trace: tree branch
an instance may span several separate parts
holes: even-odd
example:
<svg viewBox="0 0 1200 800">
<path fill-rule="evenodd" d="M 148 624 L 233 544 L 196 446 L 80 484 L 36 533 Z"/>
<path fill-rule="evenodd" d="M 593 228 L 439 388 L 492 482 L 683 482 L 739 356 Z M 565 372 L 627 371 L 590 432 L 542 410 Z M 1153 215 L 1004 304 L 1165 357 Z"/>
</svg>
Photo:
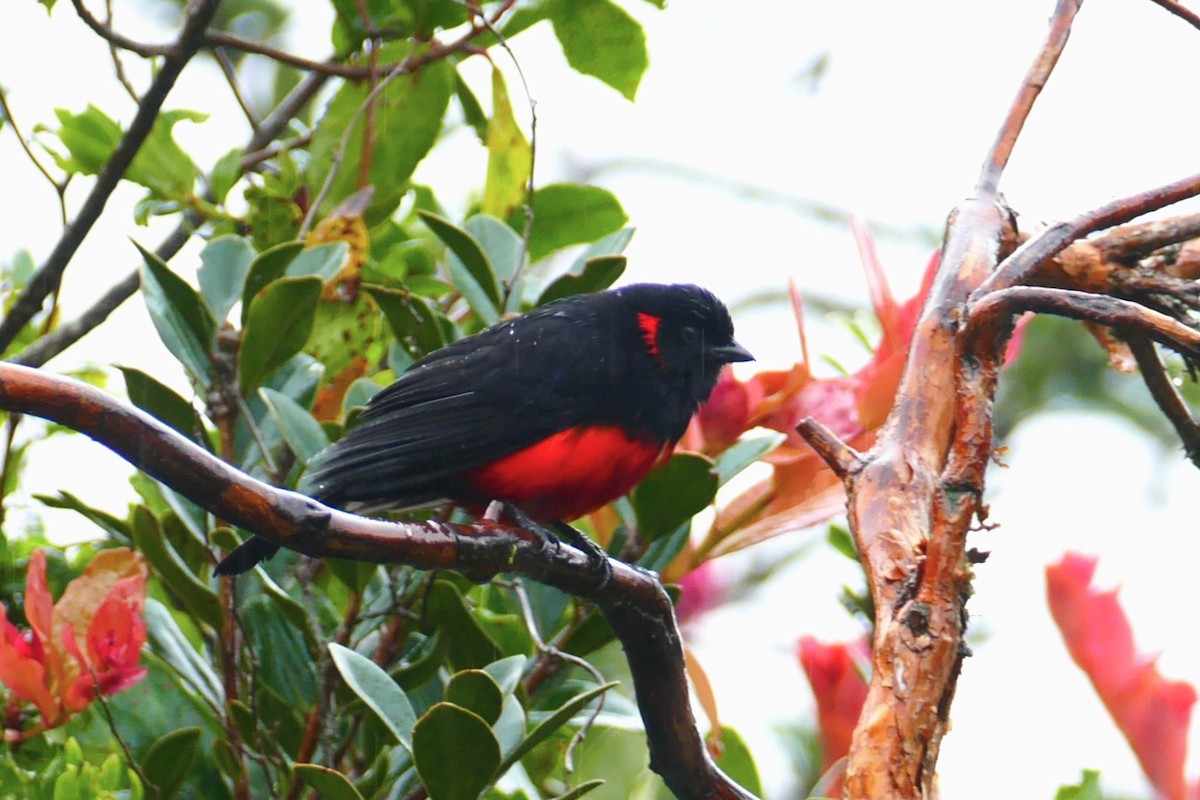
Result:
<svg viewBox="0 0 1200 800">
<path fill-rule="evenodd" d="M 1200 468 L 1200 426 L 1165 369 L 1152 343 L 1142 336 L 1132 335 L 1126 337 L 1126 341 L 1137 362 L 1143 379 L 1156 403 L 1174 427 L 1181 440 L 1186 455 L 1193 464 Z"/>
<path fill-rule="evenodd" d="M 1028 71 L 1016 98 L 1011 106 L 1007 117 L 985 159 L 977 185 L 976 192 L 983 197 L 993 195 L 997 192 L 1000 179 L 1029 113 L 1049 78 L 1068 40 L 1074 18 L 1083 0 L 1059 0 L 1051 20 L 1050 29 L 1046 42 Z"/>
<path fill-rule="evenodd" d="M 1113 201 L 1066 222 L 1056 223 L 1027 241 L 1001 263 L 999 267 L 975 292 L 976 297 L 1025 282 L 1034 270 L 1075 241 L 1091 233 L 1124 223 L 1147 213 L 1200 194 L 1200 174 L 1195 174 L 1169 184 Z"/>
<path fill-rule="evenodd" d="M 1141 335 L 1165 345 L 1191 358 L 1200 358 L 1200 332 L 1176 319 L 1133 302 L 1109 296 L 1063 289 L 1018 286 L 987 294 L 969 304 L 967 312 L 967 324 L 969 332 L 988 329 L 998 317 L 1010 317 L 1026 311 L 1051 314 L 1088 321 L 1129 333 Z"/>
<path fill-rule="evenodd" d="M 540 538 L 524 530 L 485 521 L 460 525 L 437 522 L 403 523 L 364 518 L 322 505 L 308 497 L 268 485 L 240 472 L 146 414 L 84 383 L 8 363 L 0 363 L 0 408 L 53 420 L 87 435 L 220 518 L 309 556 L 347 558 L 372 562 L 402 562 L 421 569 L 450 568 L 477 580 L 486 580 L 500 572 L 514 572 L 596 603 L 625 647 L 647 733 L 652 765 L 678 797 L 687 800 L 747 800 L 752 797 L 720 772 L 709 757 L 691 712 L 679 633 L 670 600 L 656 575 L 623 562 L 612 562 L 612 578 L 605 584 L 582 552 L 570 547 L 546 547 Z"/>
<path fill-rule="evenodd" d="M 0 351 L 7 350 L 21 330 L 40 309 L 46 297 L 57 289 L 67 265 L 101 214 L 109 198 L 129 167 L 145 139 L 150 133 L 164 101 L 183 69 L 202 44 L 204 29 L 219 6 L 219 0 L 203 0 L 194 6 L 186 20 L 175 48 L 165 59 L 160 70 L 144 96 L 128 129 L 108 161 L 97 176 L 96 182 L 76 217 L 66 228 L 49 256 L 33 276 L 0 324 Z"/>
</svg>

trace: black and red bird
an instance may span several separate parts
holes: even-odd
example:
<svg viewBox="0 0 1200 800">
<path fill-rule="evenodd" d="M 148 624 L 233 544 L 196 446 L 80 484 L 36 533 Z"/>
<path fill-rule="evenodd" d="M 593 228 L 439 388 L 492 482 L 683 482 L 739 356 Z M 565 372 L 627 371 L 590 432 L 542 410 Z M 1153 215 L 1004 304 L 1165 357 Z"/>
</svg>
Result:
<svg viewBox="0 0 1200 800">
<path fill-rule="evenodd" d="M 576 519 L 626 494 L 673 449 L 699 405 L 710 396 L 723 365 L 753 358 L 733 337 L 733 325 L 726 307 L 709 291 L 690 285 L 638 284 L 604 292 L 565 298 L 499 324 L 427 355 L 373 397 L 348 433 L 312 460 L 306 482 L 315 500 L 351 510 L 416 507 L 446 501 L 475 509 L 503 500 L 537 522 L 554 523 Z M 217 569 L 222 574 L 240 574 L 274 553 L 278 546 L 256 537 L 240 545 Z"/>
</svg>

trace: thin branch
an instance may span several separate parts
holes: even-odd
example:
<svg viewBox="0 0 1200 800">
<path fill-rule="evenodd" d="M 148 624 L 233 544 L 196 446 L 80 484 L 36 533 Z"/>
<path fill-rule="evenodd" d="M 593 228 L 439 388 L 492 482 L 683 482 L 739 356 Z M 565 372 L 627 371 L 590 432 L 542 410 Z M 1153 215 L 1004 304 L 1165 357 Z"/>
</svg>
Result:
<svg viewBox="0 0 1200 800">
<path fill-rule="evenodd" d="M 813 417 L 807 417 L 798 424 L 796 430 L 839 478 L 846 479 L 862 462 L 862 455 L 847 444 L 831 430 Z"/>
<path fill-rule="evenodd" d="M 1068 221 L 1056 223 L 1027 241 L 1001 263 L 993 274 L 979 286 L 973 297 L 1015 286 L 1025 281 L 1034 270 L 1078 239 L 1094 232 L 1122 224 L 1142 215 L 1200 194 L 1200 174 L 1195 174 L 1180 180 L 1113 201 Z"/>
<path fill-rule="evenodd" d="M 37 157 L 22 134 L 8 103 L 4 89 L 0 85 L 0 112 L 8 123 L 17 139 L 20 146 L 28 158 L 38 170 L 54 188 L 58 196 L 64 224 L 66 224 L 66 211 L 64 203 L 64 196 L 65 182 L 59 182 L 51 174 L 48 169 Z"/>
<path fill-rule="evenodd" d="M 303 238 L 311 228 L 320 207 L 324 203 L 341 167 L 350 136 L 359 120 L 374 101 L 397 77 L 414 72 L 429 64 L 453 54 L 468 49 L 469 43 L 487 29 L 482 25 L 476 24 L 460 37 L 448 43 L 437 43 L 419 55 L 411 54 L 388 71 L 385 76 L 368 94 L 348 123 L 331 158 L 330 168 L 322 185 L 313 199 L 300 226 L 298 237 Z M 503 7 L 497 14 L 503 13 Z"/>
<path fill-rule="evenodd" d="M 172 57 L 179 54 L 180 42 L 168 45 L 154 45 L 139 42 L 116 32 L 110 24 L 102 22 L 89 12 L 81 0 L 71 0 L 77 15 L 84 23 L 103 39 L 113 45 L 122 49 L 127 50 L 145 58 L 164 56 Z M 205 26 L 211 16 L 205 19 Z"/>
<path fill-rule="evenodd" d="M 68 225 L 43 265 L 39 268 L 0 324 L 0 351 L 7 350 L 22 329 L 42 307 L 44 301 L 58 286 L 69 262 L 98 219 L 112 193 L 128 169 L 145 139 L 149 135 L 163 103 L 184 68 L 200 47 L 204 29 L 219 5 L 219 0 L 203 0 L 194 6 L 185 23 L 177 44 L 177 50 L 165 59 L 160 70 L 143 98 L 129 127 L 96 179 L 94 186 L 74 220 Z"/>
<path fill-rule="evenodd" d="M 1183 20 L 1195 28 L 1200 29 L 1200 15 L 1186 8 L 1173 0 L 1150 0 L 1152 2 L 1166 10 L 1173 15 Z"/>
<path fill-rule="evenodd" d="M 1033 106 L 1053 71 L 1069 37 L 1073 20 L 1083 0 L 1059 0 L 1050 22 L 1050 29 L 1045 43 L 1029 70 L 992 147 L 986 156 L 976 188 L 978 194 L 988 196 L 996 195 L 1000 179 Z"/>
<path fill-rule="evenodd" d="M 111 288 L 78 318 L 62 325 L 34 342 L 17 356 L 13 361 L 28 366 L 41 366 L 62 352 L 105 321 L 110 314 L 138 290 L 140 283 L 139 273 L 136 269 Z M 246 149 L 260 154 L 267 144 L 280 134 L 289 123 L 322 87 L 327 80 L 327 75 L 309 74 L 298 84 L 252 135 Z M 155 250 L 156 254 L 165 261 L 169 261 L 183 247 L 200 221 L 199 217 L 189 213 L 180 224 Z"/>
<path fill-rule="evenodd" d="M 722 774 L 709 757 L 690 707 L 680 637 L 671 601 L 655 574 L 621 562 L 613 562 L 611 579 L 605 581 L 591 569 L 586 555 L 572 547 L 545 548 L 542 540 L 530 532 L 487 521 L 460 525 L 434 521 L 403 523 L 363 518 L 322 505 L 313 499 L 263 483 L 230 466 L 149 415 L 79 381 L 7 363 L 0 363 L 0 408 L 52 420 L 83 433 L 224 520 L 310 556 L 348 558 L 373 562 L 401 562 L 423 569 L 454 569 L 474 580 L 487 580 L 502 571 L 516 573 L 596 603 L 624 646 L 646 728 L 652 766 L 680 799 L 747 800 L 752 797 Z"/>
<path fill-rule="evenodd" d="M 252 131 L 258 131 L 258 122 L 243 93 L 238 82 L 235 68 L 222 47 L 216 47 L 212 52 L 226 80 L 237 103 L 247 120 Z"/>
<path fill-rule="evenodd" d="M 1161 248 L 1186 241 L 1200 236 L 1200 213 L 1195 213 L 1118 227 L 1092 239 L 1090 243 L 1101 250 L 1105 258 L 1109 260 L 1130 263 Z"/>
<path fill-rule="evenodd" d="M 40 367 L 78 341 L 105 321 L 111 313 L 137 292 L 140 285 L 140 274 L 136 269 L 111 288 L 77 318 L 58 326 L 54 331 L 37 339 L 12 360 L 16 363 L 32 367 Z M 185 219 L 154 251 L 160 258 L 167 261 L 179 252 L 191 236 L 191 226 Z"/>
<path fill-rule="evenodd" d="M 1200 332 L 1171 317 L 1133 302 L 1103 295 L 1062 289 L 1018 286 L 986 294 L 968 304 L 967 317 L 971 332 L 993 324 L 993 320 L 1002 315 L 1013 316 L 1023 312 L 1047 313 L 1091 322 L 1149 338 L 1192 358 L 1200 358 Z"/>
<path fill-rule="evenodd" d="M 1143 336 L 1127 336 L 1126 341 L 1137 362 L 1143 379 L 1156 403 L 1177 431 L 1186 454 L 1193 464 L 1200 468 L 1200 425 L 1168 374 L 1153 344 Z"/>
<path fill-rule="evenodd" d="M 126 74 L 118 46 L 113 42 L 109 40 L 109 51 L 114 67 L 116 77 L 134 103 L 139 101 L 138 93 Z M 113 5 L 112 0 L 105 0 L 106 16 L 106 25 L 110 30 L 113 25 Z"/>
</svg>

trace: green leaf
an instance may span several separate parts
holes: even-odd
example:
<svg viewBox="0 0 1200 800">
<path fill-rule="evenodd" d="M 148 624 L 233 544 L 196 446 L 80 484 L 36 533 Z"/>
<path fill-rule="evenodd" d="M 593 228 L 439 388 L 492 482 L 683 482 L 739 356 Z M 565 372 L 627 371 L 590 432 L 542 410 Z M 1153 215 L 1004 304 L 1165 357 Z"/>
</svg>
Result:
<svg viewBox="0 0 1200 800">
<path fill-rule="evenodd" d="M 426 224 L 449 248 L 448 266 L 454 285 L 458 288 L 473 310 L 489 325 L 498 321 L 501 304 L 500 290 L 494 271 L 478 241 L 471 234 L 444 218 L 421 210 L 420 217 Z"/>
<path fill-rule="evenodd" d="M 501 653 L 499 647 L 484 631 L 475 617 L 467 609 L 463 595 L 450 580 L 440 579 L 434 582 L 427 594 L 424 625 L 442 632 L 446 639 L 448 660 L 453 669 L 482 668 L 496 659 Z"/>
<path fill-rule="evenodd" d="M 121 541 L 127 542 L 131 541 L 131 528 L 126 522 L 102 510 L 91 507 L 73 494 L 60 490 L 57 496 L 35 494 L 34 498 L 45 505 L 52 508 L 72 510 L 80 514 Z"/>
<path fill-rule="evenodd" d="M 391 214 L 408 188 L 408 182 L 415 168 L 433 146 L 441 129 L 442 120 L 454 90 L 454 70 L 448 60 L 439 60 L 425 66 L 416 73 L 391 81 L 379 96 L 374 120 L 374 148 L 367 179 L 376 188 L 368 221 L 373 223 Z M 326 180 L 347 127 L 354 120 L 353 129 L 345 140 L 344 156 L 321 212 L 326 212 L 359 189 L 357 165 L 362 162 L 364 114 L 359 114 L 371 88 L 366 81 L 345 83 L 333 97 L 314 131 L 306 180 L 312 196 L 317 196 Z M 399 60 L 409 52 L 406 42 L 380 48 L 381 61 Z"/>
<path fill-rule="evenodd" d="M 475 800 L 491 782 L 501 758 L 499 742 L 486 722 L 473 712 L 443 701 L 434 705 L 418 722 L 413 733 L 413 755 L 417 770 L 431 800 Z"/>
<path fill-rule="evenodd" d="M 284 614 L 280 613 L 273 598 L 258 594 L 243 605 L 240 612 L 248 643 L 255 655 L 258 668 L 255 677 L 291 707 L 306 711 L 316 702 L 317 678 L 316 669 L 303 632 L 291 623 Z"/>
<path fill-rule="evenodd" d="M 536 301 L 539 306 L 561 298 L 601 291 L 608 288 L 618 280 L 625 270 L 627 261 L 626 256 L 600 256 L 587 261 L 580 275 L 565 274 L 548 285 Z"/>
<path fill-rule="evenodd" d="M 143 774 L 158 790 L 158 797 L 162 800 L 166 800 L 176 793 L 189 773 L 197 754 L 201 731 L 199 727 L 189 727 L 171 731 L 154 741 L 141 759 L 141 769 Z"/>
<path fill-rule="evenodd" d="M 219 204 L 223 202 L 230 190 L 241 177 L 242 171 L 241 165 L 245 152 L 240 148 L 234 148 L 221 157 L 212 168 L 209 180 L 209 190 L 215 202 Z"/>
<path fill-rule="evenodd" d="M 192 194 L 198 169 L 186 152 L 174 141 L 172 133 L 174 125 L 179 121 L 204 122 L 208 115 L 199 112 L 186 110 L 161 111 L 155 120 L 150 134 L 139 149 L 124 177 L 129 180 L 136 182 L 165 197 L 175 197 Z"/>
<path fill-rule="evenodd" d="M 64 109 L 56 109 L 54 113 L 59 122 L 58 138 L 67 149 L 69 156 L 65 157 L 55 152 L 51 152 L 59 168 L 70 174 L 98 174 L 108 161 L 119 143 L 123 133 L 120 126 L 96 106 L 89 104 L 84 112 L 76 115 Z"/>
<path fill-rule="evenodd" d="M 651 471 L 632 493 L 633 505 L 637 515 L 639 536 L 643 541 L 650 542 L 675 530 L 713 502 L 718 485 L 718 476 L 710 459 L 702 455 L 693 453 L 677 453 L 663 465 Z"/>
<path fill-rule="evenodd" d="M 585 795 L 595 789 L 606 784 L 606 780 L 597 778 L 586 781 L 564 793 L 556 796 L 553 800 L 575 800 Z"/>
<path fill-rule="evenodd" d="M 390 676 L 374 662 L 350 649 L 335 643 L 329 643 L 329 650 L 334 664 L 349 687 L 379 719 L 403 747 L 411 753 L 413 749 L 413 740 L 416 717 L 408 697 Z"/>
<path fill-rule="evenodd" d="M 550 16 L 555 32 L 570 66 L 579 72 L 596 77 L 632 101 L 648 64 L 648 56 L 644 32 L 640 24 L 619 6 L 609 0 L 551 0 Z"/>
<path fill-rule="evenodd" d="M 1100 784 L 1100 772 L 1093 770 L 1083 770 L 1081 784 L 1060 787 L 1056 795 L 1056 800 L 1102 800 L 1102 794 Z"/>
<path fill-rule="evenodd" d="M 153 651 L 159 655 L 173 670 L 187 687 L 204 698 L 209 706 L 218 707 L 224 704 L 224 689 L 219 677 L 213 670 L 208 660 L 200 655 L 185 635 L 174 618 L 164 605 L 153 598 L 147 598 L 144 608 L 148 639 Z"/>
<path fill-rule="evenodd" d="M 601 256 L 610 256 L 621 255 L 630 243 L 635 232 L 633 227 L 624 227 L 589 244 L 575 260 L 568 271 L 576 276 L 582 273 L 588 261 Z"/>
<path fill-rule="evenodd" d="M 142 293 L 152 320 L 161 339 L 170 351 L 203 387 L 209 386 L 213 378 L 212 354 L 215 346 L 215 324 L 209 312 L 194 289 L 179 277 L 156 255 L 134 242 L 144 259 L 140 273 Z"/>
<path fill-rule="evenodd" d="M 520 678 L 529 660 L 525 655 L 515 655 L 497 660 L 487 665 L 483 669 L 496 682 L 502 693 L 507 695 L 515 692 L 520 683 Z"/>
<path fill-rule="evenodd" d="M 445 690 L 445 700 L 449 702 L 478 714 L 489 726 L 494 725 L 499 719 L 503 702 L 503 695 L 497 682 L 485 671 L 476 669 L 462 670 L 452 676 Z"/>
<path fill-rule="evenodd" d="M 362 796 L 348 778 L 341 773 L 333 769 L 315 764 L 297 763 L 292 766 L 293 772 L 301 778 L 305 784 L 315 791 L 322 800 L 363 800 Z"/>
<path fill-rule="evenodd" d="M 328 446 L 329 440 L 321 426 L 306 409 L 289 397 L 273 389 L 264 387 L 259 389 L 259 393 L 276 423 L 285 441 L 301 463 L 306 463 L 318 452 Z"/>
<path fill-rule="evenodd" d="M 487 175 L 481 209 L 486 214 L 504 219 L 513 213 L 525 200 L 532 160 L 532 149 L 516 120 L 502 72 L 493 66 L 492 83 L 493 116 L 486 130 L 486 144 L 488 151 Z"/>
<path fill-rule="evenodd" d="M 830 524 L 827 533 L 827 540 L 832 547 L 840 553 L 853 561 L 858 562 L 859 558 L 857 548 L 853 536 L 848 529 L 836 524 Z"/>
<path fill-rule="evenodd" d="M 464 119 L 474 130 L 481 144 L 487 144 L 488 132 L 488 120 L 475 94 L 467 83 L 462 78 L 461 74 L 456 70 L 455 75 L 455 94 L 463 113 Z"/>
<path fill-rule="evenodd" d="M 242 297 L 248 270 L 256 254 L 248 240 L 237 236 L 224 236 L 211 240 L 200 253 L 202 264 L 198 271 L 198 281 L 202 295 L 217 322 L 223 322 L 236 302 Z"/>
<path fill-rule="evenodd" d="M 497 777 L 504 774 L 508 769 L 536 746 L 547 739 L 560 727 L 570 721 L 573 716 L 585 707 L 594 699 L 610 689 L 617 686 L 619 682 L 613 681 L 592 688 L 568 700 L 540 723 L 525 737 L 519 745 L 506 755 L 496 770 Z"/>
<path fill-rule="evenodd" d="M 238 363 L 240 386 L 244 395 L 249 395 L 272 373 L 300 351 L 309 337 L 322 288 L 322 281 L 314 276 L 278 279 L 256 296 L 251 304 L 243 332 Z"/>
<path fill-rule="evenodd" d="M 362 287 L 380 307 L 399 345 L 415 359 L 442 347 L 451 341 L 452 328 L 450 323 L 434 303 L 423 297 L 405 291 L 367 284 Z"/>
<path fill-rule="evenodd" d="M 764 796 L 760 776 L 752 754 L 742 738 L 734 729 L 722 725 L 721 740 L 723 746 L 721 754 L 716 760 L 717 766 L 740 786 L 752 794 L 759 797 Z"/>
<path fill-rule="evenodd" d="M 203 425 L 198 413 L 190 403 L 172 389 L 146 373 L 131 367 L 117 366 L 123 375 L 127 394 L 132 403 L 193 441 L 197 441 L 199 433 L 203 431 Z"/>
<path fill-rule="evenodd" d="M 288 277 L 318 276 L 324 284 L 337 275 L 345 263 L 350 248 L 346 241 L 337 241 L 319 244 L 306 248 L 290 261 L 284 273 Z"/>
<path fill-rule="evenodd" d="M 194 575 L 164 537 L 160 525 L 148 508 L 139 505 L 134 508 L 132 531 L 132 538 L 135 546 L 146 558 L 164 583 L 197 619 L 219 631 L 223 628 L 224 620 L 220 601 L 216 593 Z"/>
<path fill-rule="evenodd" d="M 534 264 L 551 253 L 571 245 L 592 242 L 620 230 L 628 220 L 627 216 L 616 197 L 611 192 L 598 187 L 569 184 L 550 184 L 535 190 L 532 203 L 534 218 L 531 229 L 529 258 Z M 525 214 L 519 210 L 507 220 L 516 231 L 523 231 Z"/>
<path fill-rule="evenodd" d="M 778 447 L 787 438 L 782 434 L 776 433 L 770 435 L 745 439 L 736 442 L 716 457 L 714 467 L 718 477 L 718 485 L 723 486 L 733 477 Z"/>
<path fill-rule="evenodd" d="M 304 249 L 303 243 L 296 241 L 289 241 L 275 246 L 262 252 L 251 264 L 246 275 L 242 298 L 242 321 L 243 327 L 252 302 L 258 293 L 271 283 L 283 276 L 288 266 Z"/>
<path fill-rule="evenodd" d="M 502 283 L 512 280 L 518 272 L 523 255 L 524 245 L 522 239 L 505 222 L 486 214 L 477 214 L 466 221 L 463 226 L 478 242 L 491 266 L 497 280 Z"/>
</svg>

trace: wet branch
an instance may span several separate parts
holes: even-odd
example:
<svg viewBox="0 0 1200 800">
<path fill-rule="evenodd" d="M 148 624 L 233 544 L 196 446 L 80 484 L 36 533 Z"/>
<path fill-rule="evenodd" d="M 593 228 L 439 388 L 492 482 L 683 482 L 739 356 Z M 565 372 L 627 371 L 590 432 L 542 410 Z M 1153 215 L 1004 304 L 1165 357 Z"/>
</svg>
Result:
<svg viewBox="0 0 1200 800">
<path fill-rule="evenodd" d="M 220 518 L 309 556 L 346 558 L 379 563 L 398 562 L 424 569 L 453 569 L 481 582 L 500 572 L 516 573 L 596 603 L 620 639 L 628 658 L 648 737 L 652 766 L 680 799 L 747 800 L 752 797 L 722 774 L 709 757 L 690 707 L 680 637 L 671 602 L 656 575 L 623 562 L 612 562 L 612 579 L 604 586 L 584 554 L 570 547 L 549 548 L 535 535 L 520 529 L 486 521 L 460 525 L 436 522 L 404 523 L 364 518 L 322 505 L 309 497 L 267 485 L 230 466 L 141 411 L 81 382 L 8 363 L 0 363 L 0 408 L 50 419 L 87 435 Z"/>
</svg>

